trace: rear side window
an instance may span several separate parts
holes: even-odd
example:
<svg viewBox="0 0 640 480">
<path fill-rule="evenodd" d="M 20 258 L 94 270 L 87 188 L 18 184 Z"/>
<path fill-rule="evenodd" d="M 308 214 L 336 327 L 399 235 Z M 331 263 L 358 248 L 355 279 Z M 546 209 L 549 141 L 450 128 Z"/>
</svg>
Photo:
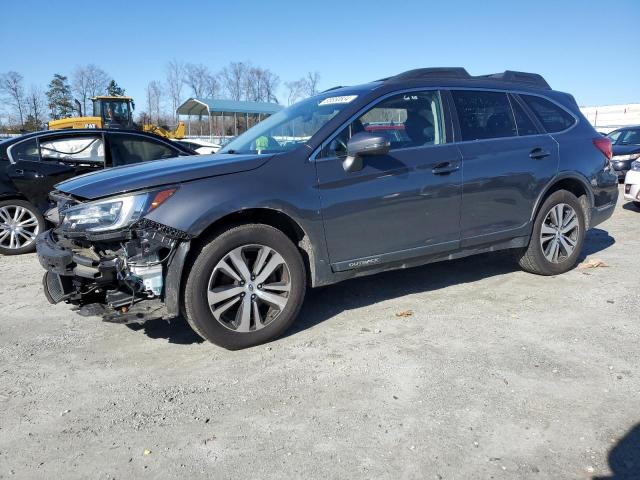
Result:
<svg viewBox="0 0 640 480">
<path fill-rule="evenodd" d="M 40 159 L 37 142 L 38 141 L 34 138 L 18 143 L 9 148 L 9 153 L 13 161 L 39 161 Z"/>
<path fill-rule="evenodd" d="M 640 129 L 631 129 L 622 131 L 620 136 L 617 139 L 615 143 L 619 145 L 640 145 Z"/>
<path fill-rule="evenodd" d="M 159 142 L 135 135 L 121 134 L 112 134 L 110 137 L 110 147 L 112 162 L 113 166 L 127 165 L 147 161 L 174 157 L 178 156 L 178 152 Z"/>
<path fill-rule="evenodd" d="M 525 102 L 535 114 L 540 121 L 547 132 L 552 133 L 562 131 L 572 126 L 575 122 L 574 117 L 560 107 L 550 101 L 540 97 L 529 95 L 520 95 Z"/>
<path fill-rule="evenodd" d="M 517 131 L 510 104 L 506 93 L 482 91 L 451 91 L 458 116 L 463 141 L 506 137 L 517 136 Z"/>
<path fill-rule="evenodd" d="M 539 134 L 538 130 L 528 115 L 523 108 L 514 97 L 510 97 L 511 104 L 515 118 L 517 127 L 518 134 L 519 136 L 534 135 Z"/>
</svg>

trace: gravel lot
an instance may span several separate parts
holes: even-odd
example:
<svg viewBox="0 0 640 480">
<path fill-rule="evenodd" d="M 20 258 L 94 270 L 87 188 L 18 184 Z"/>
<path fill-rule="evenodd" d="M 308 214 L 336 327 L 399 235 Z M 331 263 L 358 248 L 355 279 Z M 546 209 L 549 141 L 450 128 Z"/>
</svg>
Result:
<svg viewBox="0 0 640 480">
<path fill-rule="evenodd" d="M 200 341 L 183 322 L 149 322 L 137 329 L 76 316 L 67 305 L 49 306 L 41 292 L 41 270 L 34 255 L 0 258 L 0 478 L 446 478 L 640 478 L 640 298 L 639 211 L 621 201 L 613 218 L 587 234 L 585 260 L 601 259 L 608 266 L 575 270 L 559 277 L 538 277 L 519 271 L 505 254 L 492 254 L 347 282 L 311 292 L 299 320 L 286 337 L 265 346 L 232 353 Z"/>
</svg>

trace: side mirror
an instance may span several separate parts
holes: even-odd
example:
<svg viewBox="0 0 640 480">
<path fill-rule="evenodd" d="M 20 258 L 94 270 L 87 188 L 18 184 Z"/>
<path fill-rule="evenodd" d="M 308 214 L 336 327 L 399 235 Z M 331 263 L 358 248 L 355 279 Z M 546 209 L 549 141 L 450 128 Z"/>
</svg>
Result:
<svg viewBox="0 0 640 480">
<path fill-rule="evenodd" d="M 343 167 L 345 171 L 349 172 L 360 171 L 363 167 L 363 156 L 383 155 L 388 154 L 390 147 L 390 142 L 385 136 L 367 132 L 361 132 L 353 136 L 347 143 L 347 156 L 343 162 Z"/>
</svg>

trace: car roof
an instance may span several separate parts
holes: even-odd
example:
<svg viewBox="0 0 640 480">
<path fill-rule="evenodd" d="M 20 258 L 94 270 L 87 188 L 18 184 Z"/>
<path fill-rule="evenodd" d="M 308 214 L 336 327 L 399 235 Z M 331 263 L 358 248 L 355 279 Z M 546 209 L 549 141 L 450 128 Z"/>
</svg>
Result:
<svg viewBox="0 0 640 480">
<path fill-rule="evenodd" d="M 335 91 L 336 94 L 345 93 L 356 90 L 371 90 L 382 87 L 390 89 L 418 87 L 473 88 L 508 90 L 516 90 L 534 93 L 554 91 L 540 74 L 507 70 L 497 73 L 476 76 L 470 75 L 463 67 L 430 67 L 410 70 L 395 75 L 352 87 L 338 86 L 324 91 L 323 94 Z"/>
<path fill-rule="evenodd" d="M 640 129 L 640 125 L 627 125 L 629 126 L 620 127 L 615 129 L 614 131 L 610 132 L 611 133 L 619 131 L 630 130 Z"/>
<path fill-rule="evenodd" d="M 169 141 L 170 139 L 148 132 L 130 129 L 116 129 L 94 128 L 88 128 L 86 129 L 70 129 L 48 130 L 43 130 L 35 132 L 30 132 L 16 137 L 12 137 L 1 143 L 3 148 L 8 148 L 15 143 L 32 138 L 44 136 L 61 136 L 79 134 L 114 133 L 118 133 L 133 134 L 160 141 L 172 145 L 177 149 L 181 151 L 192 155 L 197 153 L 189 148 L 181 144 Z"/>
</svg>

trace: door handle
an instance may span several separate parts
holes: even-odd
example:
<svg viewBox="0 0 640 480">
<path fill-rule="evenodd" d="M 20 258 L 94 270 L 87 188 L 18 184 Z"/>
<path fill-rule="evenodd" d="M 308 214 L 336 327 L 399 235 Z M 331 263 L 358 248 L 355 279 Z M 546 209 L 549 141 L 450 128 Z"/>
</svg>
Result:
<svg viewBox="0 0 640 480">
<path fill-rule="evenodd" d="M 15 174 L 20 176 L 24 175 L 24 170 L 20 169 L 16 169 L 14 170 Z"/>
<path fill-rule="evenodd" d="M 437 164 L 432 170 L 433 175 L 447 175 L 458 170 L 459 168 L 459 162 L 444 162 Z"/>
<path fill-rule="evenodd" d="M 532 150 L 529 155 L 531 159 L 541 159 L 551 155 L 551 153 L 546 151 L 539 147 L 537 147 Z"/>
</svg>

